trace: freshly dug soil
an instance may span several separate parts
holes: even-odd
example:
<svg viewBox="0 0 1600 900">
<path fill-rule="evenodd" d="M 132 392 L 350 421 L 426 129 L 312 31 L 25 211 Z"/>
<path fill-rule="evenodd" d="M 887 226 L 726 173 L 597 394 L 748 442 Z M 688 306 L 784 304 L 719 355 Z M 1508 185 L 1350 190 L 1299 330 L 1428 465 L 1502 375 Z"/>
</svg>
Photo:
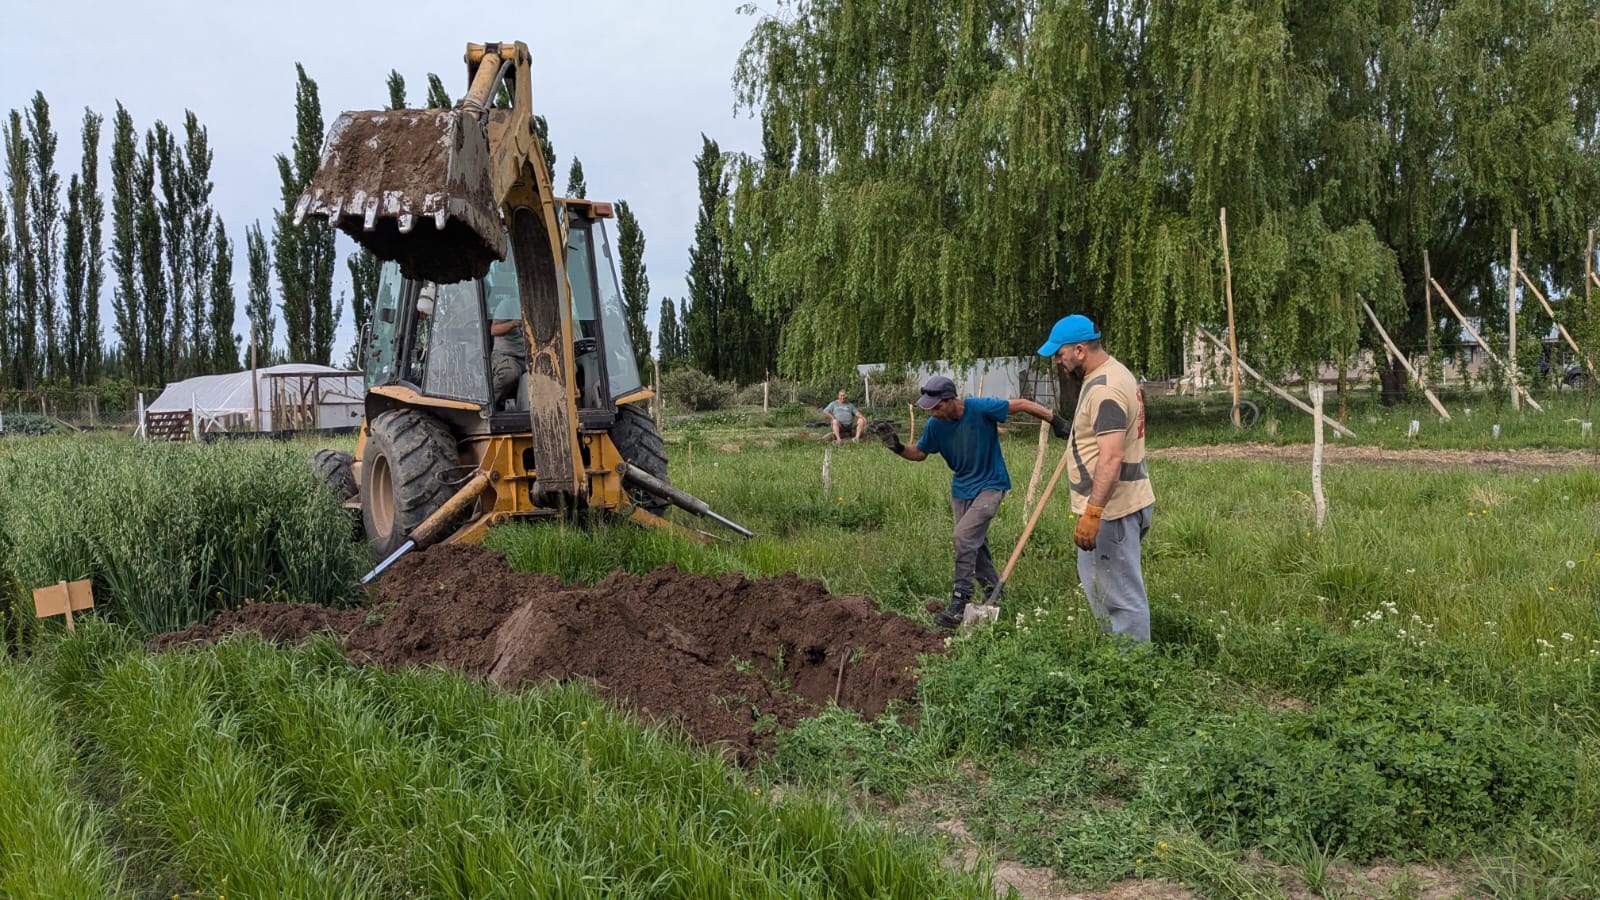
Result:
<svg viewBox="0 0 1600 900">
<path fill-rule="evenodd" d="M 447 545 L 407 555 L 382 576 L 377 602 L 369 609 L 340 610 L 301 604 L 252 604 L 152 641 L 154 650 L 215 641 L 234 631 L 253 629 L 272 641 L 293 642 L 325 630 L 343 637 L 350 658 L 391 668 L 431 664 L 448 666 L 512 689 L 546 680 L 589 680 L 605 695 L 654 722 L 679 724 L 693 739 L 743 755 L 762 748 L 769 734 L 751 731 L 758 717 L 789 728 L 833 699 L 870 717 L 880 714 L 891 700 L 911 700 L 918 655 L 943 650 L 943 638 L 904 616 L 878 611 L 865 596 L 830 596 L 819 581 L 789 576 L 751 581 L 740 575 L 709 576 L 684 573 L 669 566 L 640 577 L 617 571 L 594 586 L 566 586 L 553 576 L 512 572 L 501 553 L 473 546 Z"/>
</svg>

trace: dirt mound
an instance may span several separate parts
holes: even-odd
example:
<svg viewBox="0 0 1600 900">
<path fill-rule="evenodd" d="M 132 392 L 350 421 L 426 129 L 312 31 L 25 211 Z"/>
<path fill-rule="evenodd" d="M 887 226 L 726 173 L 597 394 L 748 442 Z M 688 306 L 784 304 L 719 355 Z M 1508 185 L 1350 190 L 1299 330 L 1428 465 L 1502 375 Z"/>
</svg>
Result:
<svg viewBox="0 0 1600 900">
<path fill-rule="evenodd" d="M 758 718 L 790 727 L 833 699 L 870 717 L 881 713 L 891 700 L 911 700 L 918 655 L 943 650 L 942 637 L 903 617 L 878 611 L 865 596 L 831 596 L 818 581 L 789 576 L 751 581 L 740 575 L 704 576 L 664 567 L 642 577 L 616 572 L 594 586 L 566 586 L 553 576 L 513 572 L 499 553 L 475 546 L 439 546 L 401 559 L 382 578 L 377 602 L 370 609 L 340 610 L 296 604 L 253 604 L 151 642 L 155 650 L 214 641 L 236 630 L 254 630 L 274 641 L 296 641 L 323 630 L 342 635 L 350 657 L 391 668 L 419 664 L 442 664 L 512 689 L 547 679 L 592 681 L 602 692 L 650 720 L 678 722 L 694 739 L 742 754 L 762 746 L 764 736 L 751 731 Z"/>
</svg>

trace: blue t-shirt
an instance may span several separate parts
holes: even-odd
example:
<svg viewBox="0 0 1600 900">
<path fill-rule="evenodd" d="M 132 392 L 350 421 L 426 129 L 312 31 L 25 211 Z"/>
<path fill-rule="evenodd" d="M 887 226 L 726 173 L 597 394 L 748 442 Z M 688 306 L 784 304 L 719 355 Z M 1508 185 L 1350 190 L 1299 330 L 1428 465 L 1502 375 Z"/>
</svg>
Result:
<svg viewBox="0 0 1600 900">
<path fill-rule="evenodd" d="M 955 499 L 972 500 L 985 490 L 1010 491 L 1011 485 L 999 444 L 996 424 L 1008 420 L 1009 400 L 994 398 L 966 398 L 961 420 L 953 422 L 930 417 L 916 446 L 926 454 L 940 454 L 953 473 L 951 492 Z"/>
</svg>

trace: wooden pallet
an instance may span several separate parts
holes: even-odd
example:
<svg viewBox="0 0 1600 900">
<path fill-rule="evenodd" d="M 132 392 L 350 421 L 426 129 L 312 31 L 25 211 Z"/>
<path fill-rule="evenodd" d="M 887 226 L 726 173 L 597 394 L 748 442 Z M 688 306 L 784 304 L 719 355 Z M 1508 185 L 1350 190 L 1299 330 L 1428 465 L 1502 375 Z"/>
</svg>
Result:
<svg viewBox="0 0 1600 900">
<path fill-rule="evenodd" d="M 193 427 L 191 411 L 184 410 L 180 411 L 156 412 L 146 412 L 145 433 L 147 438 L 153 440 L 186 441 L 191 440 Z"/>
</svg>

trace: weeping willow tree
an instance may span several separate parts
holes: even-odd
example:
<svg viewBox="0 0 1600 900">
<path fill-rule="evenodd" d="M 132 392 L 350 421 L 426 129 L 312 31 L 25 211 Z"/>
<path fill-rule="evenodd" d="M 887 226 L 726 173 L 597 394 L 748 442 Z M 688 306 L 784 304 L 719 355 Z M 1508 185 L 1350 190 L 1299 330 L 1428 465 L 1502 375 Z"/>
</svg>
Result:
<svg viewBox="0 0 1600 900">
<path fill-rule="evenodd" d="M 754 27 L 734 75 L 742 106 L 760 113 L 765 137 L 762 156 L 737 159 L 728 249 L 762 311 L 786 322 L 780 364 L 795 375 L 832 371 L 867 359 L 893 362 L 1027 353 L 1061 314 L 1084 311 L 1101 324 L 1118 357 L 1150 375 L 1174 371 L 1184 339 L 1196 325 L 1215 328 L 1224 321 L 1218 210 L 1228 209 L 1237 327 L 1253 361 L 1272 369 L 1307 369 L 1368 347 L 1361 298 L 1408 338 L 1423 333 L 1421 251 L 1432 247 L 1435 275 L 1467 299 L 1493 288 L 1501 239 L 1512 226 L 1536 229 L 1542 249 L 1528 258 L 1577 260 L 1585 218 L 1596 215 L 1596 98 L 1600 43 L 1594 0 L 1300 3 L 1285 0 L 1006 0 L 784 0 Z"/>
</svg>

